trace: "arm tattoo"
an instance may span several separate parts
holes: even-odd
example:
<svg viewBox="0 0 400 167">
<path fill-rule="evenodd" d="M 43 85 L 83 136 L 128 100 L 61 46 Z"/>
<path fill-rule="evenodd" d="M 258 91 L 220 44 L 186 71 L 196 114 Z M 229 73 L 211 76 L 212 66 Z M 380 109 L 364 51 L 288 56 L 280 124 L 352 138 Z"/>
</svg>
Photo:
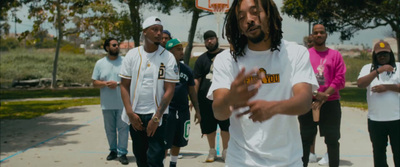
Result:
<svg viewBox="0 0 400 167">
<path fill-rule="evenodd" d="M 157 112 L 162 116 L 163 115 L 165 111 L 168 106 L 169 103 L 167 103 L 167 99 L 163 98 L 161 101 L 159 108 L 158 106 L 158 111 Z"/>
</svg>

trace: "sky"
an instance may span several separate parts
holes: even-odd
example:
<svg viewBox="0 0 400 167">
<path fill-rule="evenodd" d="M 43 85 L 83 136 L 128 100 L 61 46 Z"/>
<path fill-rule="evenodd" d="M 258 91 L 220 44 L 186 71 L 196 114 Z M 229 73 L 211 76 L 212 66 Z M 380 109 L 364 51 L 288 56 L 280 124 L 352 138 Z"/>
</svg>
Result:
<svg viewBox="0 0 400 167">
<path fill-rule="evenodd" d="M 178 9 L 171 10 L 171 15 L 163 14 L 163 13 L 146 9 L 140 9 L 144 19 L 151 16 L 158 16 L 162 21 L 165 29 L 169 30 L 174 38 L 178 38 L 182 41 L 187 41 L 189 30 L 190 28 L 192 13 L 183 13 Z M 308 35 L 308 23 L 302 21 L 298 21 L 281 13 L 283 20 L 282 26 L 284 31 L 283 37 L 285 40 L 292 41 L 302 44 L 303 37 Z M 386 33 L 392 29 L 389 26 L 372 29 L 358 31 L 351 40 L 343 41 L 343 44 L 363 44 L 372 47 L 374 39 L 383 39 Z M 211 15 L 200 18 L 197 26 L 196 33 L 202 34 L 208 30 L 213 30 L 218 33 L 217 27 L 218 25 L 214 15 Z M 18 17 L 22 19 L 22 23 L 17 25 L 17 33 L 32 29 L 33 21 L 27 18 L 27 8 L 23 7 L 17 13 Z M 327 45 L 340 44 L 339 33 L 328 34 Z M 56 34 L 55 30 L 49 22 L 42 27 L 47 28 L 50 34 Z M 283 0 L 274 0 L 280 10 L 283 4 Z M 10 32 L 14 33 L 15 29 L 14 22 L 8 22 L 11 25 Z M 220 43 L 227 43 L 227 41 L 220 37 L 220 34 L 218 34 Z M 118 10 L 128 9 L 127 6 L 122 6 L 118 5 Z M 221 19 L 219 28 L 222 29 L 223 20 Z M 195 35 L 195 42 L 201 42 Z M 12 20 L 11 13 L 9 14 L 10 20 Z"/>
</svg>

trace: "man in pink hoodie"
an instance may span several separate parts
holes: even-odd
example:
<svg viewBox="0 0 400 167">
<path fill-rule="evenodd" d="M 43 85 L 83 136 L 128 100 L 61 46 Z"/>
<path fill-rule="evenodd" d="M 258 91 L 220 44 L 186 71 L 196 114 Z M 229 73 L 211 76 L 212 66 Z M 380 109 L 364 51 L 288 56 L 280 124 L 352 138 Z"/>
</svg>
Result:
<svg viewBox="0 0 400 167">
<path fill-rule="evenodd" d="M 320 132 L 320 136 L 324 136 L 328 152 L 326 157 L 319 161 L 319 165 L 329 165 L 331 167 L 335 167 L 339 166 L 339 147 L 341 114 L 341 108 L 339 100 L 340 99 L 339 90 L 345 87 L 345 75 L 346 69 L 345 64 L 341 55 L 338 51 L 326 47 L 326 43 L 327 35 L 325 27 L 321 24 L 316 24 L 313 28 L 312 36 L 314 40 L 314 47 L 309 49 L 310 56 L 310 60 L 317 78 L 319 85 L 319 89 L 313 93 L 313 102 L 312 106 L 313 110 L 320 110 L 319 120 L 314 118 L 311 110 L 306 114 L 299 116 L 300 129 L 303 145 L 303 165 L 307 166 L 309 161 L 310 147 L 314 139 L 314 137 L 317 133 L 317 126 L 319 126 Z"/>
</svg>

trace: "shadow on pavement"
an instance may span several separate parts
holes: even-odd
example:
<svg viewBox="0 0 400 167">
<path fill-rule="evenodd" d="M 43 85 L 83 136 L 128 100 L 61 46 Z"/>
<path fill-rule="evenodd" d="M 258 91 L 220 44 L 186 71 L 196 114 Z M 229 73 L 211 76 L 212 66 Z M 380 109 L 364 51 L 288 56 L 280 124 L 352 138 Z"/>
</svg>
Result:
<svg viewBox="0 0 400 167">
<path fill-rule="evenodd" d="M 15 152 L 22 151 L 35 147 L 41 147 L 43 143 L 46 143 L 46 147 L 50 147 L 62 145 L 73 144 L 77 144 L 79 141 L 70 141 L 66 142 L 64 139 L 77 134 L 73 133 L 64 134 L 64 133 L 75 130 L 82 127 L 88 125 L 82 124 L 71 124 L 74 120 L 73 114 L 81 112 L 89 112 L 83 108 L 69 108 L 61 111 L 35 118 L 26 120 L 0 120 L 0 139 L 1 159 L 5 158 L 11 154 Z M 65 114 L 71 116 L 63 117 L 57 116 L 56 118 L 53 114 Z M 50 140 L 57 138 L 57 142 L 52 141 Z"/>
<path fill-rule="evenodd" d="M 353 163 L 351 161 L 345 160 L 340 160 L 339 165 L 342 166 L 353 166 Z"/>
</svg>

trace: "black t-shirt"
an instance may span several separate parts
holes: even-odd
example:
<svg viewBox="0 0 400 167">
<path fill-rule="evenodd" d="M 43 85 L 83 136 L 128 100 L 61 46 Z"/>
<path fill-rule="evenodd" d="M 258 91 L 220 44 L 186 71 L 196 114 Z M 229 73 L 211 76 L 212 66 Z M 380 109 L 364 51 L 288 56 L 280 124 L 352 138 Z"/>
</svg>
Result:
<svg viewBox="0 0 400 167">
<path fill-rule="evenodd" d="M 199 102 L 201 100 L 207 99 L 206 96 L 208 92 L 210 85 L 211 87 L 211 82 L 213 70 L 211 68 L 215 56 L 223 51 L 221 48 L 219 52 L 215 54 L 211 54 L 208 52 L 203 53 L 197 60 L 195 64 L 194 71 L 194 78 L 197 79 L 201 78 L 201 82 L 199 86 L 198 95 Z"/>
<path fill-rule="evenodd" d="M 192 71 L 189 66 L 186 65 L 182 63 L 179 63 L 179 74 L 180 82 L 176 84 L 173 98 L 170 103 L 169 107 L 173 109 L 179 110 L 183 110 L 188 107 L 188 100 L 189 86 L 194 86 L 195 84 Z"/>
</svg>

